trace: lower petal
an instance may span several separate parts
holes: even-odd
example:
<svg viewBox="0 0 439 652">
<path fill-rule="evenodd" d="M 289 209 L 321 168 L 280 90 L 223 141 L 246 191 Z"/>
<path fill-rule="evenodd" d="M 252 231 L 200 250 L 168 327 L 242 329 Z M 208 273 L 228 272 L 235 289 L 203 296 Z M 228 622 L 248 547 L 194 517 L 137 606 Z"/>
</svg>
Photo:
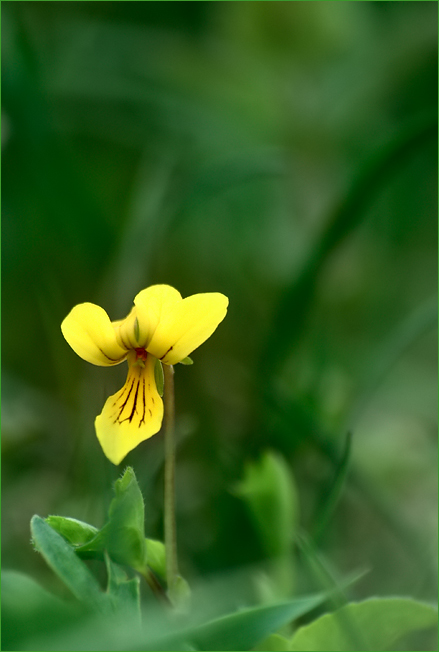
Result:
<svg viewBox="0 0 439 652">
<path fill-rule="evenodd" d="M 156 360 L 152 355 L 147 355 L 146 359 L 135 364 L 132 355 L 125 385 L 120 391 L 107 399 L 101 414 L 95 419 L 95 428 L 98 439 L 107 458 L 114 464 L 119 464 L 130 451 L 143 441 L 157 433 L 161 428 L 163 417 L 163 402 L 157 391 L 155 382 L 154 371 Z"/>
</svg>

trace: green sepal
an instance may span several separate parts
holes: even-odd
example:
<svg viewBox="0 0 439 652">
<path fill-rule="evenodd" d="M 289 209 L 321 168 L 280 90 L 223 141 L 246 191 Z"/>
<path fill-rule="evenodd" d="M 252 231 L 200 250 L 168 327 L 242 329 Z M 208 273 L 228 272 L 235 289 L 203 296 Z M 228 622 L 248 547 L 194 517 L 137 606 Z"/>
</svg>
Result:
<svg viewBox="0 0 439 652">
<path fill-rule="evenodd" d="M 165 545 L 161 541 L 150 539 L 145 539 L 147 555 L 147 565 L 159 576 L 164 579 L 166 578 L 166 558 Z"/>
<path fill-rule="evenodd" d="M 139 342 L 140 335 L 140 331 L 139 324 L 137 317 L 136 318 L 134 322 L 134 333 L 136 341 Z"/>
<path fill-rule="evenodd" d="M 160 397 L 163 397 L 164 389 L 164 375 L 163 368 L 162 364 L 160 360 L 156 360 L 155 368 L 154 369 L 155 379 L 157 390 L 158 393 Z"/>
<path fill-rule="evenodd" d="M 90 524 L 84 522 L 73 518 L 53 515 L 51 515 L 45 519 L 46 523 L 67 540 L 72 546 L 80 546 L 85 544 L 92 540 L 98 533 L 98 529 Z"/>
<path fill-rule="evenodd" d="M 188 355 L 187 357 L 180 361 L 179 363 L 185 365 L 190 366 L 188 365 L 193 365 L 193 361 Z"/>
<path fill-rule="evenodd" d="M 173 605 L 180 613 L 184 612 L 185 613 L 189 611 L 190 604 L 191 600 L 191 590 L 189 585 L 187 581 L 181 576 L 177 575 L 173 584 L 173 585 L 168 587 L 168 594 L 171 601 Z"/>
</svg>

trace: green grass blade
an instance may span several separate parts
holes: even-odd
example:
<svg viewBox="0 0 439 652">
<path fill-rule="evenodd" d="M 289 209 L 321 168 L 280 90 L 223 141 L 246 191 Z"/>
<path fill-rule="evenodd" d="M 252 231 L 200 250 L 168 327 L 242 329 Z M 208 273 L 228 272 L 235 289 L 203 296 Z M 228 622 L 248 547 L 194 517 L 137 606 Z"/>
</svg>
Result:
<svg viewBox="0 0 439 652">
<path fill-rule="evenodd" d="M 260 376 L 269 382 L 272 375 L 286 358 L 289 351 L 297 342 L 304 326 L 319 274 L 330 254 L 360 223 L 372 201 L 387 183 L 392 175 L 409 156 L 425 143 L 437 138 L 437 116 L 423 116 L 421 120 L 412 121 L 390 141 L 376 150 L 364 164 L 345 195 L 328 220 L 326 228 L 312 250 L 299 275 L 285 290 L 281 299 L 265 345 L 262 349 L 260 359 L 263 372 Z"/>
<path fill-rule="evenodd" d="M 348 470 L 351 449 L 352 437 L 352 433 L 348 432 L 345 439 L 345 444 L 340 461 L 335 470 L 335 476 L 333 480 L 332 485 L 327 493 L 327 497 L 320 509 L 320 513 L 316 519 L 316 525 L 314 530 L 313 537 L 315 543 L 319 542 L 334 512 L 342 493 L 345 483 Z"/>
</svg>

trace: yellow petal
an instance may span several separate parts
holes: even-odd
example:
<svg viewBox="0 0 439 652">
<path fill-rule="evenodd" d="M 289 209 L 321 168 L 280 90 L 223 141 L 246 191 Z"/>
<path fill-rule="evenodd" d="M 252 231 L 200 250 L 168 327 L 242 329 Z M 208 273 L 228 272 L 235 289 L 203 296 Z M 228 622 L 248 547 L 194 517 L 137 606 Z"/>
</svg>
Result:
<svg viewBox="0 0 439 652">
<path fill-rule="evenodd" d="M 139 342 L 138 346 L 146 347 L 153 335 L 159 322 L 167 313 L 171 306 L 182 300 L 181 294 L 171 286 L 162 284 L 150 286 L 135 296 L 134 303 L 136 307 L 139 329 Z"/>
<path fill-rule="evenodd" d="M 209 338 L 226 315 L 228 303 L 228 298 L 219 293 L 207 293 L 193 295 L 168 307 L 166 312 L 161 319 L 147 348 L 154 356 L 160 359 L 163 363 L 173 365 L 185 358 L 196 348 Z"/>
<path fill-rule="evenodd" d="M 95 419 L 95 428 L 98 439 L 107 458 L 114 464 L 119 464 L 130 451 L 143 441 L 149 438 L 160 430 L 163 418 L 163 401 L 157 392 L 154 375 L 155 358 L 151 355 L 147 355 L 143 366 L 134 365 L 135 353 L 129 353 L 129 367 L 127 379 L 123 388 L 107 400 L 101 414 Z"/>
<path fill-rule="evenodd" d="M 75 352 L 83 359 L 93 364 L 101 366 L 111 366 L 120 363 L 126 356 L 127 351 L 118 344 L 114 329 L 106 312 L 100 307 L 91 303 L 83 303 L 74 307 L 61 324 L 61 330 L 66 340 Z"/>
<path fill-rule="evenodd" d="M 138 348 L 140 346 L 136 337 L 136 328 L 137 312 L 134 306 L 125 319 L 112 322 L 112 325 L 115 330 L 116 338 L 119 345 L 126 350 Z"/>
</svg>

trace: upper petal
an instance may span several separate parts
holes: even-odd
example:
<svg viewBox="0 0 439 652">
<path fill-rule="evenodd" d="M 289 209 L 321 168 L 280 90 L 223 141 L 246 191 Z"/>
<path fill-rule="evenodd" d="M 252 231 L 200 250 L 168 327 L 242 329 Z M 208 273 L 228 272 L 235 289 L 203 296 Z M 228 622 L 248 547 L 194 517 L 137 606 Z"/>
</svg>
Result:
<svg viewBox="0 0 439 652">
<path fill-rule="evenodd" d="M 126 356 L 127 351 L 118 344 L 115 331 L 106 312 L 100 307 L 91 303 L 83 303 L 74 307 L 61 324 L 61 330 L 66 340 L 75 352 L 83 359 L 93 364 L 101 366 L 111 366 L 120 363 Z"/>
<path fill-rule="evenodd" d="M 140 346 L 138 342 L 136 330 L 137 312 L 135 307 L 133 307 L 128 315 L 125 319 L 115 321 L 111 322 L 116 334 L 116 339 L 119 346 L 127 350 L 131 350 Z"/>
<path fill-rule="evenodd" d="M 185 358 L 211 335 L 226 315 L 228 303 L 228 298 L 220 293 L 206 293 L 193 295 L 169 306 L 156 328 L 152 338 L 147 346 L 147 350 L 164 363 L 173 365 Z"/>
<path fill-rule="evenodd" d="M 168 285 L 162 284 L 148 287 L 137 294 L 134 300 L 139 327 L 139 346 L 147 346 L 153 335 L 162 317 L 166 315 L 171 307 L 182 300 L 181 294 L 175 289 Z"/>
</svg>

